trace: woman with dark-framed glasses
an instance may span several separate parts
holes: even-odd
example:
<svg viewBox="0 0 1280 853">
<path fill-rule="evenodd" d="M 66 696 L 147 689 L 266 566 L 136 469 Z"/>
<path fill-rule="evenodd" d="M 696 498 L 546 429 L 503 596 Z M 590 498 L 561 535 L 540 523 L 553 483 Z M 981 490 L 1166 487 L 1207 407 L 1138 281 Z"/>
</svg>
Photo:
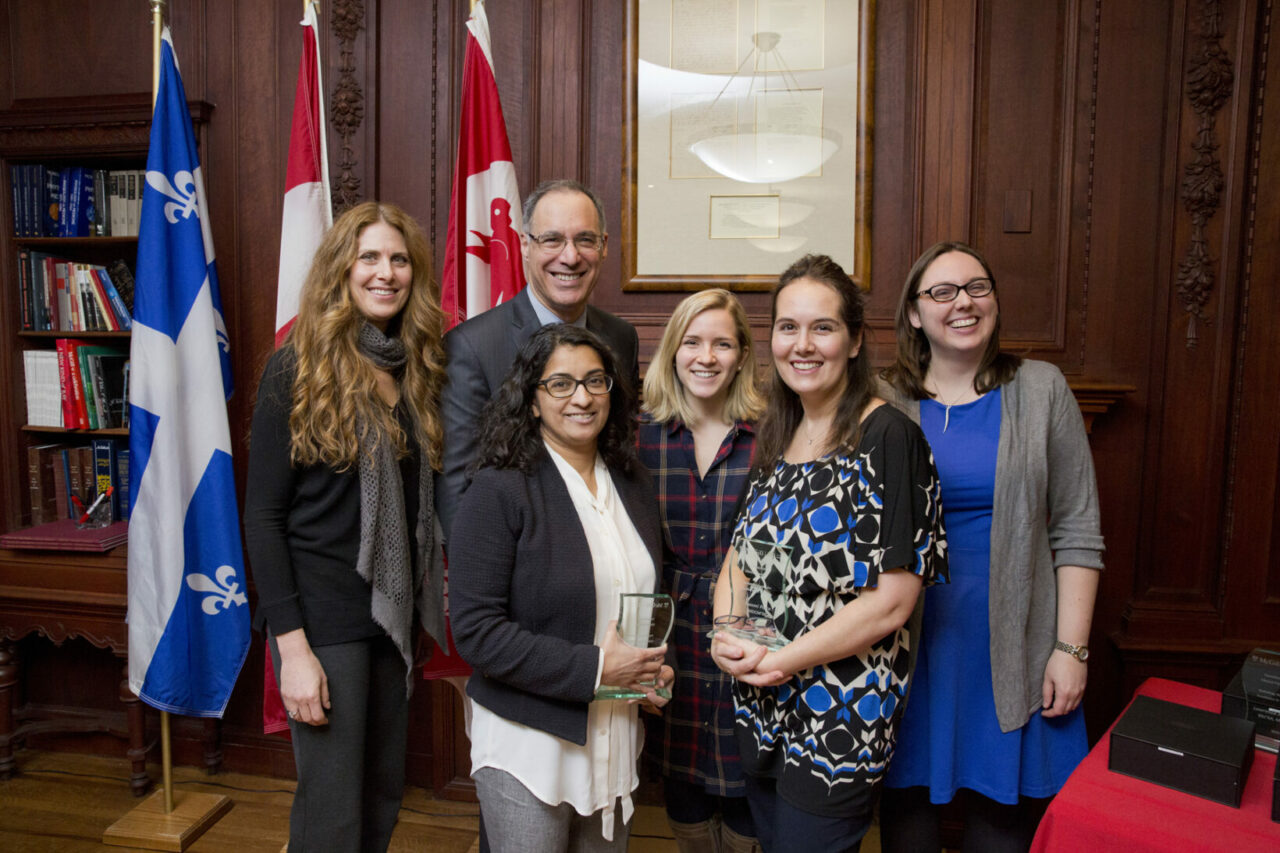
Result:
<svg viewBox="0 0 1280 853">
<path fill-rule="evenodd" d="M 639 650 L 623 643 L 614 628 L 621 593 L 656 593 L 662 546 L 661 523 L 648 476 L 634 454 L 634 400 L 628 383 L 616 381 L 616 363 L 608 347 L 590 330 L 556 323 L 538 330 L 520 351 L 503 385 L 482 415 L 474 480 L 464 495 L 452 527 L 450 604 L 454 637 L 460 653 L 475 669 L 466 689 L 474 704 L 471 730 L 472 770 L 492 851 L 626 850 L 642 736 L 635 703 L 592 699 L 600 685 L 633 687 L 654 707 L 666 703 L 654 689 L 671 684 L 673 673 L 664 663 L 665 646 Z"/>
<path fill-rule="evenodd" d="M 913 638 L 906 626 L 922 587 L 945 576 L 945 545 L 934 465 L 920 429 L 878 397 L 863 344 L 863 295 L 830 257 L 807 255 L 783 272 L 773 293 L 771 339 L 773 370 L 758 431 L 755 461 L 743 508 L 715 592 L 716 629 L 710 650 L 718 666 L 734 677 L 738 742 L 746 777 L 747 798 L 763 850 L 856 851 L 871 823 L 876 791 L 893 747 L 894 731 L 908 687 Z"/>
<path fill-rule="evenodd" d="M 955 241 L 928 248 L 909 271 L 897 308 L 897 359 L 885 376 L 905 411 L 921 425 L 935 453 L 946 511 L 951 583 L 925 593 L 923 638 L 911 694 L 881 805 L 882 846 L 887 851 L 936 851 L 940 849 L 937 805 L 956 801 L 965 820 L 964 850 L 1027 850 L 1046 803 L 1088 751 L 1081 701 L 1086 681 L 1087 646 L 1103 548 L 1092 459 L 1078 405 L 1058 368 L 999 350 L 1000 309 L 991 268 L 976 249 Z"/>
</svg>

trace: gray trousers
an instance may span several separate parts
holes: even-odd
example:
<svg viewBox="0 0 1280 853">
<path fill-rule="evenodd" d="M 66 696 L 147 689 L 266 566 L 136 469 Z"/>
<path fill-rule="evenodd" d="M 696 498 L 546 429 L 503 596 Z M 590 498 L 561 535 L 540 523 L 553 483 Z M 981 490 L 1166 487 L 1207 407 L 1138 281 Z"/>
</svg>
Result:
<svg viewBox="0 0 1280 853">
<path fill-rule="evenodd" d="M 398 815 L 404 788 L 408 713 L 404 660 L 386 635 L 364 641 L 312 647 L 327 676 L 330 696 L 329 724 L 317 727 L 289 720 L 298 780 L 290 817 L 289 853 L 320 851 L 382 853 L 387 849 Z M 277 677 L 281 669 L 277 641 L 271 636 L 269 643 Z"/>
<path fill-rule="evenodd" d="M 485 827 L 492 853 L 626 853 L 631 824 L 623 822 L 620 805 L 615 801 L 614 839 L 608 842 L 601 834 L 601 817 L 599 813 L 583 817 L 570 804 L 549 805 L 539 800 L 513 776 L 501 770 L 486 767 L 472 773 L 484 817 Z"/>
</svg>

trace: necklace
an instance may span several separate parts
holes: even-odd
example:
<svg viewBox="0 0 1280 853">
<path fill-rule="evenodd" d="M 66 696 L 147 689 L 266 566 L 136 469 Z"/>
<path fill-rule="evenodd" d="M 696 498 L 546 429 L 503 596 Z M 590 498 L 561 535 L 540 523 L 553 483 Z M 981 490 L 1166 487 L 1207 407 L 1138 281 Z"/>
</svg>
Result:
<svg viewBox="0 0 1280 853">
<path fill-rule="evenodd" d="M 812 448 L 815 438 L 810 427 L 806 422 L 802 421 L 801 425 L 803 426 L 807 437 L 807 445 Z M 830 426 L 822 433 L 820 437 L 825 435 L 829 430 Z"/>
<path fill-rule="evenodd" d="M 944 425 L 943 432 L 947 432 L 952 407 L 961 403 L 973 390 L 972 384 L 963 389 L 949 401 L 942 396 L 940 389 L 935 391 L 934 396 L 935 400 L 944 406 Z"/>
</svg>

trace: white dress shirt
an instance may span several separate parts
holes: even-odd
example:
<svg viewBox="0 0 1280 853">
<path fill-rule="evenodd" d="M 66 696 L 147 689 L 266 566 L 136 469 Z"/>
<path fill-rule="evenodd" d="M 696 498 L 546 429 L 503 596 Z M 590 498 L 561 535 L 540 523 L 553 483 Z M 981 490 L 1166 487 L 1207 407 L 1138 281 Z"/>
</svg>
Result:
<svg viewBox="0 0 1280 853">
<path fill-rule="evenodd" d="M 537 799 L 550 805 L 569 803 L 580 816 L 601 813 L 603 838 L 614 839 L 614 802 L 621 798 L 624 822 L 630 820 L 635 809 L 630 794 L 638 786 L 637 761 L 643 742 L 643 728 L 639 723 L 637 706 L 623 701 L 602 701 L 589 704 L 586 744 L 582 747 L 535 728 L 513 722 L 473 702 L 471 759 L 473 771 L 489 766 L 515 776 Z M 615 490 L 608 470 L 598 455 L 595 464 L 596 495 L 592 495 L 582 477 L 557 452 L 547 447 L 569 491 L 587 540 L 594 573 L 596 599 L 595 644 L 601 646 L 611 621 L 617 618 L 621 592 L 653 592 L 656 578 L 653 560 Z M 604 662 L 601 649 L 596 681 L 598 687 Z M 578 555 L 564 554 L 564 559 L 575 559 Z"/>
</svg>

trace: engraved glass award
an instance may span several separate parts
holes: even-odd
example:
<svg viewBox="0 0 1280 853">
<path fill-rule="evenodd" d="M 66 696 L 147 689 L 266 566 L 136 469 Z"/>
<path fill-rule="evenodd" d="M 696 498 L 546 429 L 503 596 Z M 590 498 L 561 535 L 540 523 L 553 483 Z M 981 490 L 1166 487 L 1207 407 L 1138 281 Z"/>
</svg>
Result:
<svg viewBox="0 0 1280 853">
<path fill-rule="evenodd" d="M 674 623 L 674 603 L 670 595 L 659 593 L 621 593 L 617 623 L 617 632 L 624 643 L 635 648 L 644 649 L 659 647 L 667 643 Z M 645 693 L 632 687 L 601 685 L 596 692 L 594 700 L 645 699 Z M 653 690 L 661 698 L 670 698 L 670 690 L 664 687 Z M 654 682 L 642 682 L 642 686 L 652 686 Z"/>
<path fill-rule="evenodd" d="M 790 546 L 745 538 L 737 543 L 738 566 L 748 580 L 745 590 L 731 589 L 731 615 L 717 617 L 715 629 L 775 650 L 785 647 L 790 641 L 788 629 L 789 614 L 786 594 L 793 562 Z"/>
</svg>

